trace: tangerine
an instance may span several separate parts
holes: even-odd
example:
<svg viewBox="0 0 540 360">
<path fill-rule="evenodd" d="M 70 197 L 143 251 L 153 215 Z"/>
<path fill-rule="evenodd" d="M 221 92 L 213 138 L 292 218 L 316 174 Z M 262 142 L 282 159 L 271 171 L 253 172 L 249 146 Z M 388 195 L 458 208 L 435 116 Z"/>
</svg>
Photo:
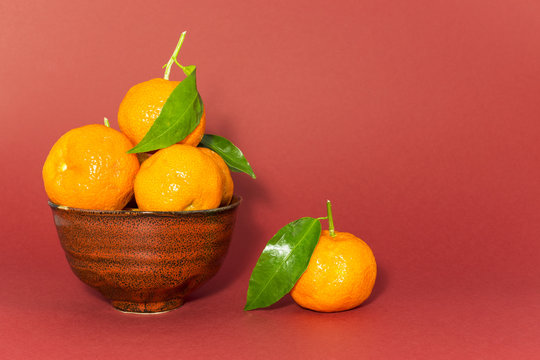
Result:
<svg viewBox="0 0 540 360">
<path fill-rule="evenodd" d="M 118 122 L 120 129 L 131 141 L 135 145 L 141 141 L 149 130 L 160 113 L 165 103 L 174 89 L 181 82 L 168 80 L 161 78 L 156 78 L 135 85 L 128 90 L 119 107 L 118 114 Z M 203 114 L 197 127 L 185 138 L 178 143 L 194 146 L 197 146 L 204 135 L 206 122 L 205 117 L 205 112 L 203 109 Z"/>
<path fill-rule="evenodd" d="M 350 233 L 334 231 L 330 208 L 329 211 L 330 231 L 323 230 L 312 255 L 307 268 L 292 289 L 290 293 L 295 302 L 302 307 L 321 312 L 334 312 L 348 310 L 358 306 L 370 296 L 376 279 L 377 269 L 375 258 L 369 246 L 359 238 Z"/>
<path fill-rule="evenodd" d="M 228 205 L 231 201 L 233 194 L 234 190 L 234 186 L 233 182 L 229 168 L 221 156 L 212 150 L 207 148 L 199 148 L 201 151 L 211 157 L 218 166 L 222 176 L 223 186 L 223 196 L 221 201 L 220 206 L 224 206 Z"/>
<path fill-rule="evenodd" d="M 70 130 L 59 138 L 50 151 L 44 164 L 42 172 L 45 189 L 50 200 L 59 205 L 87 209 L 110 210 L 120 210 L 128 203 L 133 194 L 133 184 L 135 176 L 139 168 L 139 161 L 135 155 L 126 153 L 133 145 L 125 135 L 118 131 L 103 125 L 93 124 Z"/>
<path fill-rule="evenodd" d="M 216 162 L 199 148 L 183 144 L 176 144 L 169 147 L 159 150 L 142 163 L 139 171 L 136 176 L 134 186 L 135 199 L 140 210 L 153 211 L 176 211 L 209 209 L 219 207 L 223 197 L 223 183 L 222 174 Z"/>
</svg>

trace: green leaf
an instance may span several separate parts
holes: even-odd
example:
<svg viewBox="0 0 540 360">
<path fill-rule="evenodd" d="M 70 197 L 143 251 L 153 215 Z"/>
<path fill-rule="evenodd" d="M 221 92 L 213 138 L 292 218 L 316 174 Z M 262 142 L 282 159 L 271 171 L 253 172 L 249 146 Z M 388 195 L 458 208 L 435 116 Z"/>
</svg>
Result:
<svg viewBox="0 0 540 360">
<path fill-rule="evenodd" d="M 182 140 L 192 132 L 199 125 L 203 110 L 203 104 L 196 85 L 196 72 L 194 68 L 193 71 L 182 81 L 174 89 L 165 103 L 159 115 L 150 129 L 142 140 L 133 148 L 128 151 L 128 153 L 138 153 L 151 151 L 161 149 L 172 145 Z"/>
<path fill-rule="evenodd" d="M 195 65 L 187 65 L 189 66 L 182 67 L 182 69 L 185 75 L 188 76 L 194 71 L 195 71 L 196 67 Z"/>
<path fill-rule="evenodd" d="M 310 259 L 321 233 L 321 222 L 317 219 L 305 217 L 288 224 L 277 232 L 268 243 L 264 249 L 253 271 L 250 279 L 245 310 L 251 310 L 269 306 L 276 302 L 290 291 L 307 268 Z"/>
<path fill-rule="evenodd" d="M 249 175 L 254 179 L 256 178 L 252 168 L 240 149 L 235 146 L 231 141 L 223 137 L 209 134 L 205 134 L 202 139 L 200 145 L 208 148 L 219 154 L 224 160 L 229 167 L 231 171 L 239 172 L 243 172 Z"/>
</svg>

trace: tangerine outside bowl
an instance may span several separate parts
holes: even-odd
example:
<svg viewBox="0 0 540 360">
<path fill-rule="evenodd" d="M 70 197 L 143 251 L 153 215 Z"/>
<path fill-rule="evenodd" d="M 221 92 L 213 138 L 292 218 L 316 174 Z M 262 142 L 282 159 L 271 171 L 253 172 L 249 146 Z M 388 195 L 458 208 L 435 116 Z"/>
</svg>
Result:
<svg viewBox="0 0 540 360">
<path fill-rule="evenodd" d="M 236 211 L 241 201 L 241 197 L 235 196 L 229 206 L 208 210 L 172 212 L 155 212 L 131 210 L 110 211 L 88 210 L 64 207 L 49 202 L 53 215 L 61 245 L 65 252 L 68 263 L 77 277 L 85 283 L 98 290 L 109 300 L 116 309 L 126 312 L 149 313 L 169 311 L 182 305 L 186 296 L 216 274 L 228 250 L 236 218 Z"/>
</svg>

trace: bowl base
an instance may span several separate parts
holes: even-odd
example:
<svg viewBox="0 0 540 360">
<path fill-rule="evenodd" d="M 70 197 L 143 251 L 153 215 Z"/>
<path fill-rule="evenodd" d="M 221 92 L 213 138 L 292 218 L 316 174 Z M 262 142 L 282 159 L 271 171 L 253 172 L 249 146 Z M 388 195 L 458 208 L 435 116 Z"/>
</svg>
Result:
<svg viewBox="0 0 540 360">
<path fill-rule="evenodd" d="M 166 301 L 152 302 L 141 302 L 119 301 L 112 301 L 112 306 L 116 309 L 122 312 L 129 313 L 152 314 L 167 312 L 175 309 L 183 305 L 184 301 L 183 299 L 171 299 Z"/>
</svg>

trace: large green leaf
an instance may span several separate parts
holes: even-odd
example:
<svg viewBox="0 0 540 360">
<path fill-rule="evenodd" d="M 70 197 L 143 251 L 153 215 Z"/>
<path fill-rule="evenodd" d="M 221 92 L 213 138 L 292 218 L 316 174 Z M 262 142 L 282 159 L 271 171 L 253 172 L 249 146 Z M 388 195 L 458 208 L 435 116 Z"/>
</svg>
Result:
<svg viewBox="0 0 540 360">
<path fill-rule="evenodd" d="M 221 156 L 229 167 L 231 171 L 239 172 L 243 172 L 249 175 L 253 178 L 256 178 L 252 168 L 240 149 L 234 145 L 231 141 L 223 137 L 209 134 L 205 134 L 202 139 L 200 145 L 211 149 Z"/>
<path fill-rule="evenodd" d="M 317 219 L 305 217 L 288 224 L 277 232 L 268 243 L 264 249 L 253 271 L 250 279 L 245 310 L 251 310 L 269 306 L 276 302 L 289 292 L 307 268 L 310 259 L 321 233 L 321 222 Z"/>
<path fill-rule="evenodd" d="M 189 75 L 176 86 L 165 103 L 159 115 L 150 129 L 142 140 L 133 148 L 128 151 L 128 153 L 135 153 L 146 152 L 161 149 L 172 145 L 182 140 L 192 132 L 199 125 L 203 110 L 203 104 L 197 89 L 196 80 L 196 70 L 190 68 Z"/>
</svg>

